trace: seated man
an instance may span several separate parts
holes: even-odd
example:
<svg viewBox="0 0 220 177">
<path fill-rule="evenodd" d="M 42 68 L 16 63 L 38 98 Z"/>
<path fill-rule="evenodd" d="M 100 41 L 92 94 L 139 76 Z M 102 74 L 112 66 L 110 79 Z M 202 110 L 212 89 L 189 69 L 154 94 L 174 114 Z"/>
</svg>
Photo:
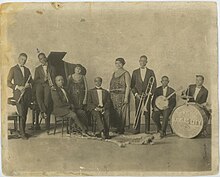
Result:
<svg viewBox="0 0 220 177">
<path fill-rule="evenodd" d="M 172 111 L 176 105 L 176 94 L 173 94 L 168 100 L 168 106 L 163 109 L 164 110 L 159 110 L 156 106 L 155 102 L 156 102 L 157 97 L 161 96 L 161 95 L 166 97 L 173 93 L 174 91 L 175 90 L 168 86 L 169 80 L 170 79 L 166 76 L 163 76 L 161 81 L 162 85 L 162 86 L 156 88 L 152 101 L 153 112 L 152 117 L 152 118 L 155 123 L 157 127 L 157 131 L 160 132 L 160 137 L 163 138 L 166 134 L 166 130 L 169 118 L 170 115 Z M 160 122 L 160 117 L 162 115 L 163 117 L 162 126 Z"/>
<path fill-rule="evenodd" d="M 193 102 L 203 105 L 201 104 L 205 104 L 207 100 L 208 95 L 208 91 L 203 85 L 204 81 L 204 77 L 201 75 L 196 75 L 196 84 L 193 84 L 189 85 L 188 89 L 186 90 L 185 95 L 189 97 L 189 102 Z"/>
<path fill-rule="evenodd" d="M 69 118 L 70 118 L 70 123 L 72 127 L 74 121 L 75 125 L 83 135 L 87 136 L 87 129 L 79 120 L 75 112 L 74 111 L 74 107 L 71 101 L 67 91 L 63 88 L 64 82 L 64 80 L 62 76 L 56 76 L 55 81 L 55 85 L 56 83 L 55 89 L 52 89 L 51 92 L 53 103 L 53 113 L 55 116 L 59 116 L 61 117 L 65 116 Z"/>
<path fill-rule="evenodd" d="M 109 125 L 110 103 L 110 99 L 108 91 L 102 88 L 101 89 L 102 82 L 102 78 L 98 77 L 94 79 L 95 85 L 96 87 L 88 91 L 87 110 L 91 113 L 93 117 L 96 121 L 96 129 L 98 133 L 98 136 L 100 136 L 104 139 L 110 138 L 109 137 Z"/>
</svg>

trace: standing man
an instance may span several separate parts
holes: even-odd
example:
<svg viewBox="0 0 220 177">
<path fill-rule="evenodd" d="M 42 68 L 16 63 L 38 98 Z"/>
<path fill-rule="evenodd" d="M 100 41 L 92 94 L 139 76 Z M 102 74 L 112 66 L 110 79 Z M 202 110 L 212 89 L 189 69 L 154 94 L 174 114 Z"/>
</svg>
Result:
<svg viewBox="0 0 220 177">
<path fill-rule="evenodd" d="M 153 111 L 152 118 L 155 123 L 157 127 L 157 132 L 161 133 L 160 134 L 160 137 L 163 138 L 166 134 L 166 130 L 169 118 L 170 115 L 176 105 L 176 94 L 173 94 L 168 100 L 168 106 L 163 108 L 163 110 L 159 110 L 156 105 L 155 102 L 157 98 L 157 97 L 162 96 L 166 97 L 176 91 L 172 88 L 168 86 L 169 80 L 170 79 L 166 76 L 163 76 L 161 79 L 162 86 L 156 88 L 152 101 L 152 105 Z M 161 115 L 163 116 L 162 125 L 161 125 L 160 121 L 160 117 Z"/>
<path fill-rule="evenodd" d="M 13 88 L 13 96 L 16 101 L 16 105 L 19 116 L 19 126 L 20 134 L 22 139 L 27 139 L 27 136 L 25 132 L 28 109 L 28 108 L 31 102 L 31 86 L 32 80 L 30 70 L 26 67 L 24 66 L 27 60 L 27 54 L 23 53 L 21 53 L 18 58 L 18 64 L 11 68 L 8 75 L 7 82 L 8 88 L 9 86 L 12 90 Z"/>
<path fill-rule="evenodd" d="M 42 64 L 35 69 L 34 81 L 36 85 L 36 98 L 40 111 L 40 113 L 41 117 L 45 119 L 46 126 L 47 130 L 47 133 L 49 133 L 50 123 L 50 115 L 52 111 L 53 106 L 52 105 L 51 92 L 51 88 L 54 87 L 54 82 L 56 73 L 54 67 L 48 64 L 48 60 L 45 54 L 44 53 L 40 53 L 38 56 L 39 61 Z"/>
<path fill-rule="evenodd" d="M 103 137 L 101 138 L 105 139 L 109 138 L 109 124 L 110 106 L 110 96 L 107 90 L 106 90 L 101 87 L 102 83 L 102 78 L 100 77 L 98 77 L 94 79 L 95 84 L 95 88 L 89 90 L 88 94 L 87 107 L 89 111 L 92 115 L 96 122 L 97 126 L 96 125 L 96 130 L 98 133 L 97 135 Z"/>
<path fill-rule="evenodd" d="M 153 84 L 151 93 L 154 93 L 154 91 L 156 87 L 156 80 L 155 76 L 154 71 L 146 67 L 148 61 L 147 56 L 143 55 L 142 57 L 141 55 L 139 62 L 140 66 L 141 67 L 133 71 L 132 75 L 131 84 L 131 88 L 133 93 L 135 97 L 135 102 L 136 114 L 140 101 L 141 96 L 144 92 L 145 93 L 147 86 L 149 82 L 149 78 L 150 79 L 152 75 L 154 78 L 155 79 Z M 144 113 L 145 117 L 145 133 L 149 133 L 150 129 L 150 104 L 151 96 L 147 105 L 147 112 Z M 140 117 L 138 124 L 138 125 L 134 133 L 136 133 L 134 134 L 140 133 L 141 118 Z M 145 100 L 146 102 L 147 95 L 145 96 Z"/>
</svg>

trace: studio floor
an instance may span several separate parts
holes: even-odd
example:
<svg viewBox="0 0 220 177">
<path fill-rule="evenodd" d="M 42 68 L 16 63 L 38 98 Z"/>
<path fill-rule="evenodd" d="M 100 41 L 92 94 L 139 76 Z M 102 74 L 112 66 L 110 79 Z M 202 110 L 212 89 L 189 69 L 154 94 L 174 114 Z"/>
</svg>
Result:
<svg viewBox="0 0 220 177">
<path fill-rule="evenodd" d="M 88 139 L 83 139 L 76 136 L 72 136 L 70 137 L 65 134 L 62 138 L 60 130 L 60 128 L 55 136 L 52 133 L 48 136 L 44 130 L 42 130 L 35 132 L 29 130 L 28 132 L 31 136 L 28 140 L 16 139 L 8 139 L 8 160 L 4 167 L 7 175 L 24 175 L 28 174 L 37 175 L 59 175 L 63 174 L 68 175 L 108 175 L 133 174 L 140 175 L 146 172 L 159 172 L 161 171 L 170 172 L 191 171 L 189 172 L 202 171 L 207 171 L 211 170 L 211 139 L 210 135 L 206 136 L 201 135 L 201 136 L 194 139 L 187 139 L 181 138 L 173 134 L 168 133 L 167 137 L 160 139 L 155 139 L 154 145 L 137 145 L 129 144 L 122 148 L 113 143 L 103 141 Z"/>
</svg>

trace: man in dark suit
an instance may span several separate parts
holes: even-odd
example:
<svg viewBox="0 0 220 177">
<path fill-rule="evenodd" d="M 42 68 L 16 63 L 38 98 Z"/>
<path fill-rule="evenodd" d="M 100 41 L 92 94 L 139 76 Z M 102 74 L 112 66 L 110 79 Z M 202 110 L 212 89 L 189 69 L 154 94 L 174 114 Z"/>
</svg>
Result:
<svg viewBox="0 0 220 177">
<path fill-rule="evenodd" d="M 204 76 L 200 75 L 196 75 L 196 84 L 189 85 L 189 87 L 186 92 L 187 97 L 188 96 L 189 96 L 193 97 L 189 99 L 189 102 L 194 102 L 200 104 L 205 104 L 207 102 L 208 94 L 208 90 L 203 86 L 204 80 Z"/>
<path fill-rule="evenodd" d="M 75 114 L 74 106 L 67 91 L 63 86 L 64 84 L 64 80 L 62 76 L 56 76 L 55 81 L 56 85 L 51 91 L 52 98 L 53 102 L 53 113 L 55 116 L 59 116 L 61 117 L 65 116 L 69 118 L 70 118 L 70 124 L 73 125 L 73 122 L 77 128 L 83 135 L 87 136 L 87 130 L 86 126 L 82 124 L 77 116 L 76 112 Z"/>
<path fill-rule="evenodd" d="M 132 93 L 134 94 L 135 98 L 135 102 L 136 114 L 140 101 L 141 95 L 145 93 L 146 91 L 147 86 L 151 77 L 155 77 L 153 78 L 155 79 L 153 84 L 151 93 L 153 93 L 156 87 L 156 80 L 155 76 L 154 71 L 146 67 L 148 60 L 146 56 L 145 55 L 141 56 L 139 62 L 141 67 L 133 71 L 132 75 L 131 84 Z M 149 101 L 147 105 L 147 112 L 143 113 L 145 114 L 145 133 L 149 133 L 150 129 L 150 101 Z M 139 119 L 138 125 L 134 133 L 140 133 L 140 131 L 141 119 Z M 145 95 L 145 100 L 146 102 L 147 95 Z M 151 100 L 151 96 L 150 98 L 149 100 Z"/>
<path fill-rule="evenodd" d="M 41 114 L 42 118 L 44 118 L 46 123 L 47 131 L 49 134 L 50 122 L 50 116 L 52 109 L 51 90 L 52 87 L 54 87 L 54 81 L 56 73 L 54 67 L 48 64 L 48 61 L 44 53 L 40 53 L 38 56 L 41 65 L 36 68 L 35 71 L 34 79 L 36 92 L 36 98 Z"/>
<path fill-rule="evenodd" d="M 27 60 L 27 56 L 25 53 L 21 53 L 18 58 L 18 64 L 11 68 L 8 75 L 7 82 L 8 88 L 9 86 L 12 90 L 13 88 L 13 97 L 16 101 L 16 105 L 19 116 L 19 124 L 20 134 L 22 139 L 27 139 L 27 137 L 25 133 L 26 122 L 27 118 L 28 108 L 30 106 L 31 100 L 31 86 L 32 80 L 30 70 L 26 67 L 24 66 Z"/>
<path fill-rule="evenodd" d="M 153 110 L 152 118 L 155 123 L 157 127 L 157 131 L 160 132 L 160 136 L 161 138 L 165 136 L 166 134 L 166 130 L 169 118 L 170 115 L 172 111 L 176 105 L 176 94 L 173 94 L 168 100 L 168 106 L 163 108 L 163 110 L 159 110 L 156 105 L 155 102 L 158 97 L 161 96 L 167 97 L 168 96 L 174 92 L 176 91 L 172 88 L 168 86 L 169 80 L 170 79 L 166 76 L 163 76 L 161 80 L 162 86 L 159 87 L 155 89 L 154 95 L 152 100 L 152 104 Z M 160 122 L 160 117 L 162 115 L 163 117 L 162 126 Z"/>
<path fill-rule="evenodd" d="M 97 126 L 96 127 L 97 132 L 98 132 L 97 136 L 101 136 L 104 139 L 109 138 L 109 125 L 110 107 L 110 99 L 109 92 L 101 87 L 102 83 L 102 78 L 98 77 L 94 79 L 95 85 L 96 87 L 88 91 L 87 110 L 88 108 L 88 110 L 96 121 Z"/>
</svg>

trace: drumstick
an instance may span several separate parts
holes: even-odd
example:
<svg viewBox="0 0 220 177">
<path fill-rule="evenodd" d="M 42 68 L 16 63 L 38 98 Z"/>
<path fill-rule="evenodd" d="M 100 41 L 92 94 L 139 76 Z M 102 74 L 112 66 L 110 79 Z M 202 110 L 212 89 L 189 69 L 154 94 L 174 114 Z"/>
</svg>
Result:
<svg viewBox="0 0 220 177">
<path fill-rule="evenodd" d="M 174 95 L 175 93 L 183 89 L 182 85 L 181 87 L 172 93 L 168 96 L 166 98 L 168 99 Z"/>
</svg>

